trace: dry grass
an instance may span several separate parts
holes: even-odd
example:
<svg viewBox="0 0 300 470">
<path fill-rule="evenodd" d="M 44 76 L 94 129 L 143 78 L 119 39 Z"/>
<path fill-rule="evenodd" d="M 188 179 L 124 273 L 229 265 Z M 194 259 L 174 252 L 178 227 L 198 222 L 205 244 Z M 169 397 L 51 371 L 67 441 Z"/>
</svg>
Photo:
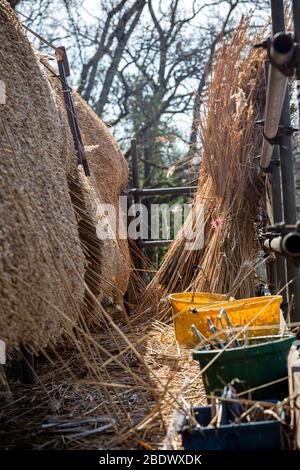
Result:
<svg viewBox="0 0 300 470">
<path fill-rule="evenodd" d="M 149 305 L 155 297 L 159 306 L 158 312 L 150 312 L 160 318 L 164 318 L 166 311 L 165 299 L 168 293 L 194 289 L 202 291 L 225 293 L 239 297 L 253 296 L 255 287 L 255 269 L 259 256 L 258 230 L 263 211 L 263 184 L 258 173 L 257 157 L 261 146 L 261 131 L 255 127 L 255 120 L 262 118 L 264 105 L 264 69 L 263 52 L 252 47 L 260 38 L 250 35 L 247 22 L 244 18 L 230 41 L 222 45 L 213 66 L 206 95 L 199 127 L 203 150 L 203 160 L 199 177 L 197 200 L 192 211 L 185 224 L 185 228 L 191 228 L 195 220 L 199 217 L 199 209 L 204 203 L 204 245 L 202 249 L 192 250 L 185 249 L 187 240 L 183 229 L 171 246 L 157 274 L 147 290 L 142 309 Z M 194 272 L 194 265 L 200 266 L 199 272 Z M 220 221 L 217 227 L 213 221 Z"/>
<path fill-rule="evenodd" d="M 32 448 L 37 449 L 84 448 L 88 449 L 107 448 L 137 448 L 156 449 L 162 447 L 168 425 L 175 406 L 179 408 L 187 403 L 202 404 L 206 398 L 200 381 L 194 379 L 199 375 L 198 365 L 191 359 L 190 351 L 178 349 L 174 336 L 173 329 L 156 322 L 146 333 L 143 324 L 130 330 L 114 323 L 104 314 L 103 323 L 108 327 L 104 334 L 91 335 L 84 327 L 75 326 L 74 338 L 69 338 L 55 350 L 47 351 L 40 357 L 36 367 L 37 383 L 34 387 L 21 385 L 16 378 L 16 372 L 12 373 L 9 380 L 12 398 L 0 408 L 1 432 L 1 448 Z"/>
</svg>

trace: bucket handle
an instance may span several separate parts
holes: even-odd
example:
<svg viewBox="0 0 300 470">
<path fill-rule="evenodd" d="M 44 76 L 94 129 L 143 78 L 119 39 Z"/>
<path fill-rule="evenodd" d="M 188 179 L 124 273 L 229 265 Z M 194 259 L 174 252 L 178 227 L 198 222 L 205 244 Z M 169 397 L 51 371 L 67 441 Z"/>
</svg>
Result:
<svg viewBox="0 0 300 470">
<path fill-rule="evenodd" d="M 225 304 L 217 307 L 209 306 L 199 307 L 201 308 L 191 307 L 190 306 L 189 311 L 193 313 L 200 313 L 208 310 L 209 309 L 211 311 L 219 311 L 222 307 L 225 311 L 227 307 L 228 309 L 228 305 L 226 306 Z M 230 306 L 229 307 L 231 312 L 232 310 L 233 309 L 238 309 L 243 307 L 248 304 L 244 303 L 240 303 L 242 304 L 238 304 Z"/>
</svg>

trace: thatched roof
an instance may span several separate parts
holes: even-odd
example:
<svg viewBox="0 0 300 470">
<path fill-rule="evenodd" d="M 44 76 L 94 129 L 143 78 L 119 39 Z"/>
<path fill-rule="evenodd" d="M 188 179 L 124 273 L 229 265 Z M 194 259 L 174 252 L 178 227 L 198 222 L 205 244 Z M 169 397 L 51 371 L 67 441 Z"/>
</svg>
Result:
<svg viewBox="0 0 300 470">
<path fill-rule="evenodd" d="M 1 145 L 0 174 L 0 216 L 2 223 L 0 229 L 0 322 L 1 339 L 7 342 L 8 348 L 17 348 L 22 344 L 32 349 L 41 348 L 54 341 L 64 332 L 68 332 L 77 320 L 83 305 L 90 255 L 79 236 L 80 227 L 88 222 L 90 232 L 96 233 L 95 201 L 102 193 L 102 181 L 98 181 L 99 194 L 95 197 L 91 184 L 78 170 L 74 148 L 65 110 L 58 88 L 53 87 L 13 12 L 1 0 L 0 5 L 0 21 L 2 36 L 0 47 L 1 63 L 0 79 L 6 83 L 7 103 L 0 106 Z M 126 166 L 123 158 L 103 124 L 98 134 L 88 145 L 97 145 L 110 140 L 110 148 L 102 146 L 105 156 L 110 151 L 108 159 L 115 164 L 107 169 L 107 175 L 119 168 L 114 177 L 115 184 L 111 191 L 113 202 L 126 182 Z M 115 283 L 121 290 L 126 290 L 129 272 L 124 263 L 124 273 L 118 278 L 116 266 L 123 257 L 117 241 L 112 244 L 116 263 L 111 257 L 111 270 L 109 274 L 103 269 L 107 262 L 101 244 L 97 240 L 94 255 L 98 273 Z M 74 183 L 85 201 L 92 199 L 94 204 L 87 204 L 83 222 L 78 207 L 74 207 L 74 195 L 70 193 L 70 187 L 74 188 Z M 87 120 L 88 108 L 85 104 L 86 108 L 81 117 L 82 124 Z M 101 298 L 103 291 L 99 285 L 101 281 L 97 277 L 97 292 Z M 105 189 L 103 198 L 105 202 L 110 191 Z M 89 139 L 89 133 L 84 131 L 85 139 Z"/>
<path fill-rule="evenodd" d="M 0 75 L 6 85 L 7 103 L 0 106 L 2 157 L 0 161 L 0 217 L 2 221 L 0 231 L 0 324 L 1 338 L 11 346 L 17 346 L 21 343 L 36 346 L 46 345 L 49 339 L 58 335 L 64 329 L 69 329 L 68 320 L 76 321 L 84 293 L 84 286 L 80 279 L 84 274 L 84 258 L 81 250 L 74 210 L 71 204 L 66 175 L 76 171 L 73 143 L 64 116 L 59 116 L 47 82 L 40 69 L 31 45 L 18 25 L 16 18 L 5 11 L 1 4 L 0 21 L 2 31 L 0 49 L 2 65 Z"/>
<path fill-rule="evenodd" d="M 80 220 L 84 212 L 89 221 L 84 222 L 84 227 L 79 223 L 82 242 L 89 245 L 88 251 L 93 250 L 97 244 L 97 253 L 93 253 L 91 258 L 91 253 L 87 254 L 89 267 L 85 277 L 89 287 L 97 298 L 101 300 L 105 297 L 110 297 L 117 304 L 123 304 L 123 296 L 127 289 L 131 266 L 128 241 L 118 238 L 119 204 L 119 197 L 122 190 L 126 187 L 128 179 L 128 168 L 127 163 L 118 146 L 107 127 L 86 102 L 73 90 L 72 96 L 84 146 L 91 173 L 90 180 L 84 176 L 83 172 L 79 172 L 77 183 L 80 187 L 82 210 L 79 216 Z M 109 218 L 105 216 L 106 204 L 110 204 L 114 207 L 116 216 L 116 239 L 98 239 L 96 235 L 96 228 L 108 226 L 108 231 L 112 229 Z M 48 63 L 44 71 L 51 86 L 55 93 L 58 111 L 65 113 L 65 107 L 62 100 L 61 87 L 60 81 L 48 71 L 49 65 Z M 78 201 L 78 185 L 76 191 L 73 184 L 71 189 L 76 192 L 77 205 Z M 45 64 L 45 59 L 41 57 L 41 62 Z M 86 232 L 86 224 L 91 225 Z M 94 227 L 92 235 L 92 226 Z"/>
<path fill-rule="evenodd" d="M 126 187 L 128 180 L 128 166 L 117 144 L 110 133 L 107 127 L 82 98 L 77 93 L 73 93 L 74 105 L 87 155 L 92 174 L 92 179 L 94 186 L 90 194 L 93 194 L 94 206 L 97 213 L 97 223 L 109 223 L 106 216 L 102 219 L 103 211 L 102 204 L 112 204 L 116 212 L 116 226 L 118 235 L 119 205 L 119 197 L 121 190 Z M 130 270 L 130 258 L 128 245 L 128 241 L 121 239 L 117 236 L 116 240 L 102 240 L 102 280 L 100 284 L 101 295 L 112 295 L 118 303 L 122 303 L 122 292 L 125 293 L 128 285 Z M 112 289 L 112 285 L 116 285 L 116 289 Z"/>
</svg>

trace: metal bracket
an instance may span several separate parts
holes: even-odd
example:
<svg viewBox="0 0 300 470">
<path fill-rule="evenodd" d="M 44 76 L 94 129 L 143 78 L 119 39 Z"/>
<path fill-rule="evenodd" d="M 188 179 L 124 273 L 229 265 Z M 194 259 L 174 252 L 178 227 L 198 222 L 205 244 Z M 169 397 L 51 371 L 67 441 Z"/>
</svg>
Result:
<svg viewBox="0 0 300 470">
<path fill-rule="evenodd" d="M 300 233 L 300 221 L 299 221 L 295 224 L 287 224 L 284 222 L 277 223 L 272 226 L 267 226 L 267 230 L 274 234 L 274 236 L 283 235 L 285 235 L 293 231 Z"/>
<path fill-rule="evenodd" d="M 273 138 L 269 138 L 263 133 L 264 138 L 272 145 L 280 145 L 281 137 L 286 136 L 291 136 L 295 133 L 299 131 L 299 129 L 295 128 L 294 128 L 291 126 L 287 126 L 279 125 L 277 135 Z"/>
<path fill-rule="evenodd" d="M 280 159 L 275 159 L 277 160 L 271 159 L 269 166 L 266 168 L 262 168 L 259 162 L 259 166 L 261 169 L 266 174 L 271 174 L 274 167 L 280 167 L 281 165 Z M 257 157 L 260 159 L 260 156 Z"/>
<path fill-rule="evenodd" d="M 60 56 L 59 55 L 59 51 L 63 52 L 62 53 L 59 60 L 62 60 L 64 66 L 65 76 L 68 77 L 70 76 L 70 70 L 66 49 L 64 46 L 60 46 L 56 48 L 56 57 Z"/>
<path fill-rule="evenodd" d="M 276 136 L 272 138 L 268 138 L 263 131 L 263 137 L 273 146 L 282 144 L 281 143 L 281 138 L 284 136 L 293 136 L 294 133 L 299 132 L 299 129 L 291 126 L 287 126 L 279 125 L 278 130 Z M 279 159 L 277 160 L 271 160 L 270 164 L 268 168 L 264 168 L 260 167 L 264 172 L 265 173 L 271 173 L 274 166 L 280 166 L 280 161 Z M 259 126 L 264 126 L 265 120 L 258 120 L 254 123 Z"/>
<path fill-rule="evenodd" d="M 287 257 L 291 257 L 294 265 L 299 267 L 300 263 L 300 256 L 296 254 L 300 252 L 299 248 L 295 253 L 293 246 L 293 251 L 287 247 L 288 240 L 291 236 L 295 239 L 296 234 L 300 234 L 300 220 L 295 224 L 287 224 L 283 222 L 278 223 L 272 226 L 267 226 L 267 232 L 261 235 L 264 249 L 268 254 L 270 250 Z M 299 235 L 297 235 L 296 242 L 299 247 Z M 272 241 L 277 241 L 273 247 L 272 245 Z"/>
<path fill-rule="evenodd" d="M 272 65 L 284 75 L 288 77 L 292 77 L 294 75 L 295 71 L 295 67 L 296 65 L 299 61 L 299 52 L 300 44 L 296 43 L 295 44 L 294 52 L 293 56 L 291 60 L 288 64 L 280 65 L 275 62 L 274 61 L 271 56 L 270 50 L 271 46 L 271 38 L 267 38 L 267 39 L 260 43 L 254 45 L 253 47 L 256 48 L 262 48 L 266 50 L 267 50 L 268 59 Z M 291 33 L 290 36 L 292 37 Z"/>
<path fill-rule="evenodd" d="M 297 132 L 299 132 L 299 129 L 291 126 L 287 126 L 279 125 L 277 133 L 275 137 L 271 138 L 267 137 L 263 131 L 263 135 L 264 137 L 272 146 L 276 145 L 280 145 L 280 138 L 284 136 L 291 136 Z M 263 127 L 265 122 L 265 120 L 259 120 L 255 121 L 255 124 Z"/>
</svg>

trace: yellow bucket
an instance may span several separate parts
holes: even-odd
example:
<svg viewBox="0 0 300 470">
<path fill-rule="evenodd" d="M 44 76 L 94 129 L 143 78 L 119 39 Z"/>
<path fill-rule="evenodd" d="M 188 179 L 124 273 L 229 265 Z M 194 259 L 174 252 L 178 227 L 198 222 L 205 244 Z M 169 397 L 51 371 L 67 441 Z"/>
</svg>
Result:
<svg viewBox="0 0 300 470">
<path fill-rule="evenodd" d="M 251 319 L 255 318 L 250 326 L 259 328 L 250 330 L 249 328 L 249 336 L 260 336 L 276 334 L 278 333 L 280 322 L 280 306 L 282 302 L 282 296 L 267 296 L 228 301 L 226 295 L 217 294 L 195 293 L 192 301 L 193 293 L 178 293 L 169 295 L 169 300 L 172 306 L 173 318 L 176 338 L 179 344 L 189 347 L 195 346 L 197 342 L 192 331 L 191 326 L 194 324 L 199 331 L 206 337 L 211 335 L 207 323 L 207 317 L 210 316 L 216 326 L 217 322 L 217 317 L 220 312 L 221 306 L 225 309 L 233 326 L 238 325 L 242 327 L 249 323 Z M 189 310 L 192 308 L 197 309 L 196 314 Z M 274 328 L 261 328 L 264 326 L 271 326 Z"/>
</svg>

